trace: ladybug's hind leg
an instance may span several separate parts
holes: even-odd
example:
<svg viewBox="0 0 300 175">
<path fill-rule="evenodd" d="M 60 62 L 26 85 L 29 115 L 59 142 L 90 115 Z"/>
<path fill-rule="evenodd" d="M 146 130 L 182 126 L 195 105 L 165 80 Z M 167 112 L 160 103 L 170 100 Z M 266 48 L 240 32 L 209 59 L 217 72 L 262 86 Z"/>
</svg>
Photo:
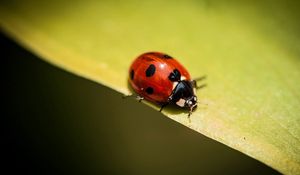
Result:
<svg viewBox="0 0 300 175">
<path fill-rule="evenodd" d="M 193 85 L 193 87 L 197 88 L 195 89 L 200 89 L 207 86 L 207 84 L 197 85 L 198 80 L 199 81 L 203 81 L 202 80 L 206 79 L 206 76 L 201 76 L 203 77 L 199 77 L 195 79 L 194 79 L 191 81 Z"/>
</svg>

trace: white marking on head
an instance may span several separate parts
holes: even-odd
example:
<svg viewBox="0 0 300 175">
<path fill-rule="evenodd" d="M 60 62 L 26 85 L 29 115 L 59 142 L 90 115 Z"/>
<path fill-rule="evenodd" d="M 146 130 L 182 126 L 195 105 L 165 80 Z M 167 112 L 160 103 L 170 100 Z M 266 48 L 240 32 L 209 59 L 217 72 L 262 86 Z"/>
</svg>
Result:
<svg viewBox="0 0 300 175">
<path fill-rule="evenodd" d="M 185 103 L 185 100 L 181 98 L 182 99 L 179 99 L 176 103 L 178 106 L 183 107 L 184 107 Z"/>
<path fill-rule="evenodd" d="M 186 77 L 185 76 L 181 76 L 180 80 L 183 81 L 181 80 L 186 80 Z"/>
<path fill-rule="evenodd" d="M 176 87 L 178 83 L 179 82 L 173 82 L 173 86 L 172 90 L 174 90 Z"/>
</svg>

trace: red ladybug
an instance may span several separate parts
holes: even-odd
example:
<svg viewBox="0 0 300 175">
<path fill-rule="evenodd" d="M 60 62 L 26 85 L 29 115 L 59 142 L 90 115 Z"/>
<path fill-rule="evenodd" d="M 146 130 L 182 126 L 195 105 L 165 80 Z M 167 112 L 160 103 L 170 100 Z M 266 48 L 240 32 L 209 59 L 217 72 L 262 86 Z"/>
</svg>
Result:
<svg viewBox="0 0 300 175">
<path fill-rule="evenodd" d="M 189 108 L 189 116 L 197 105 L 196 87 L 196 80 L 192 80 L 188 71 L 177 61 L 172 57 L 166 54 L 158 52 L 149 52 L 143 54 L 136 58 L 130 67 L 129 72 L 129 80 L 130 84 L 136 93 L 137 93 L 140 100 L 145 99 L 149 101 L 157 103 L 162 105 L 160 111 L 167 105 L 171 103 L 179 106 L 185 108 Z"/>
</svg>

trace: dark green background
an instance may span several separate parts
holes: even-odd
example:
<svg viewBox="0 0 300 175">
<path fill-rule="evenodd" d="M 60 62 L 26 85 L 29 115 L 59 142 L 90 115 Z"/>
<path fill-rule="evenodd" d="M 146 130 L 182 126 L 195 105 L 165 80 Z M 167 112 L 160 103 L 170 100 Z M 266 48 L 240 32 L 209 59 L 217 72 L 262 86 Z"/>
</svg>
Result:
<svg viewBox="0 0 300 175">
<path fill-rule="evenodd" d="M 2 60 L 1 69 L 4 75 L 2 104 L 4 117 L 4 145 L 6 146 L 3 166 L 11 174 L 18 172 L 24 174 L 151 174 L 278 174 L 278 172 L 251 158 L 222 144 L 218 143 L 175 122 L 156 111 L 132 99 L 123 100 L 121 94 L 95 83 L 73 75 L 46 63 L 17 45 L 2 34 L 0 35 Z"/>
</svg>

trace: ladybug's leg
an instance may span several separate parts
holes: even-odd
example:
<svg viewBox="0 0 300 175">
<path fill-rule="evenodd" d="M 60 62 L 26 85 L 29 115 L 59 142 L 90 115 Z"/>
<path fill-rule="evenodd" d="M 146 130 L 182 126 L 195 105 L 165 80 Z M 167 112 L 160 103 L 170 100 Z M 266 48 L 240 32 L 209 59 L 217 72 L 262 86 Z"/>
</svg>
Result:
<svg viewBox="0 0 300 175">
<path fill-rule="evenodd" d="M 200 89 L 207 86 L 206 84 L 203 84 L 199 86 L 197 84 L 198 81 L 202 81 L 202 80 L 206 79 L 206 76 L 201 76 L 203 77 L 199 77 L 191 81 L 193 85 L 193 87 L 197 88 L 195 89 Z"/>
<path fill-rule="evenodd" d="M 190 108 L 188 116 L 190 118 L 191 115 L 193 111 L 193 108 Z"/>
<path fill-rule="evenodd" d="M 201 81 L 205 79 L 206 79 L 206 75 L 193 79 L 195 81 Z"/>
<path fill-rule="evenodd" d="M 206 87 L 207 85 L 208 84 L 203 84 L 199 86 L 194 86 L 197 88 L 195 89 L 200 89 Z"/>
<path fill-rule="evenodd" d="M 140 103 L 144 98 L 144 97 L 137 95 L 132 94 L 128 95 L 123 95 L 122 97 L 123 99 L 131 97 L 135 97 Z"/>
<path fill-rule="evenodd" d="M 188 116 L 189 119 L 192 113 L 192 111 L 190 109 Z"/>
<path fill-rule="evenodd" d="M 165 103 L 164 105 L 163 103 L 159 111 L 160 113 L 162 111 L 164 107 L 165 107 L 170 103 Z"/>
<path fill-rule="evenodd" d="M 137 95 L 136 98 L 140 103 L 144 98 L 144 97 Z"/>
</svg>

